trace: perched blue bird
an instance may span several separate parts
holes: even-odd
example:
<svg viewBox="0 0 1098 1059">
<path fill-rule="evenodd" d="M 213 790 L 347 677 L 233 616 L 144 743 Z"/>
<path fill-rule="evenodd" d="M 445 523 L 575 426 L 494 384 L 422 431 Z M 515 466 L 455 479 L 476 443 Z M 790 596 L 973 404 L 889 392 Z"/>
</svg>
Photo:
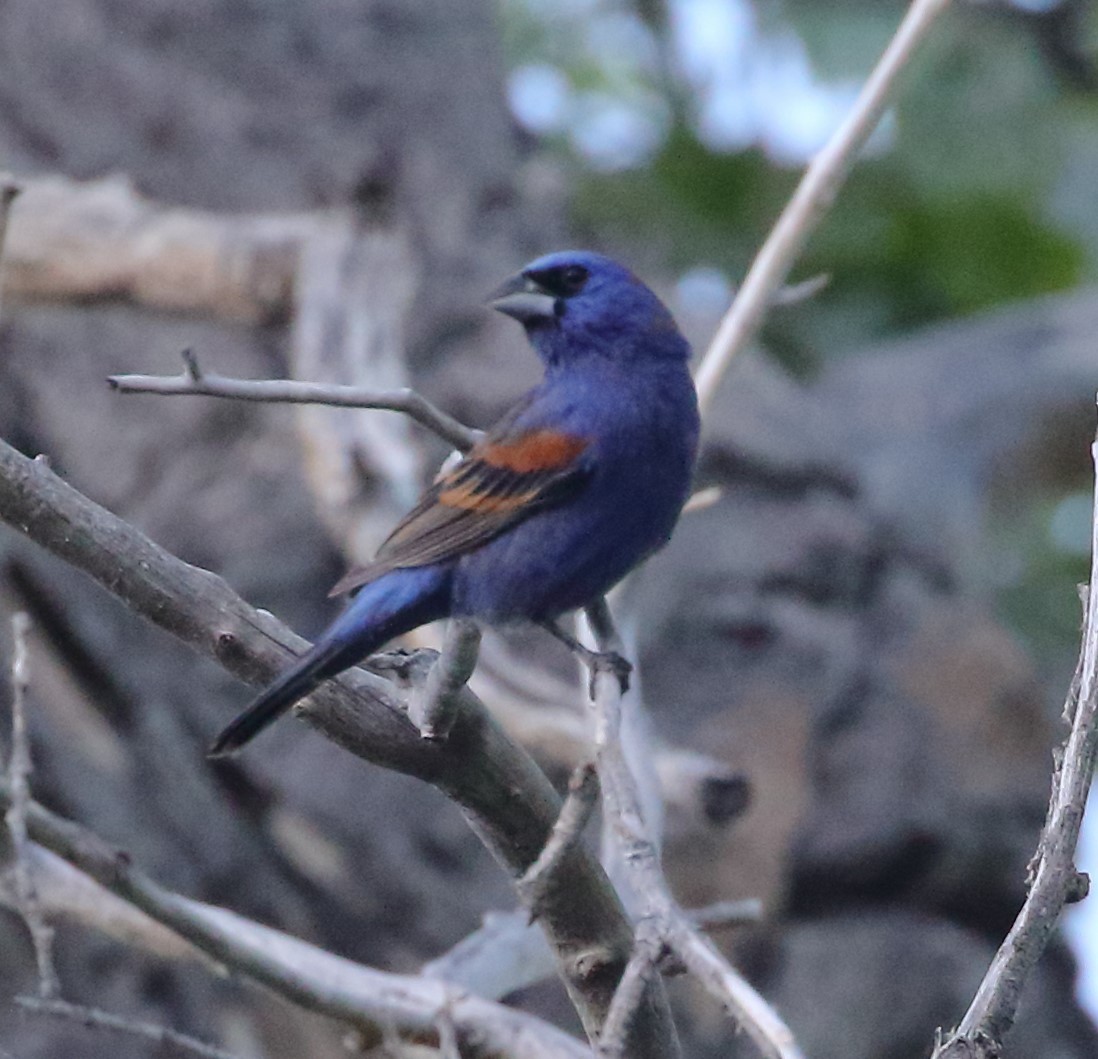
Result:
<svg viewBox="0 0 1098 1059">
<path fill-rule="evenodd" d="M 669 538 L 689 492 L 700 426 L 695 391 L 687 366 L 689 347 L 664 304 L 624 266 L 591 252 L 559 252 L 534 261 L 496 291 L 489 305 L 521 322 L 545 369 L 544 379 L 504 416 L 460 462 L 440 476 L 381 546 L 374 561 L 349 573 L 331 593 L 358 590 L 350 604 L 307 653 L 222 731 L 209 752 L 218 756 L 238 749 L 320 683 L 359 662 L 394 637 L 440 617 L 462 616 L 497 624 L 525 620 L 543 624 L 596 599 Z"/>
</svg>

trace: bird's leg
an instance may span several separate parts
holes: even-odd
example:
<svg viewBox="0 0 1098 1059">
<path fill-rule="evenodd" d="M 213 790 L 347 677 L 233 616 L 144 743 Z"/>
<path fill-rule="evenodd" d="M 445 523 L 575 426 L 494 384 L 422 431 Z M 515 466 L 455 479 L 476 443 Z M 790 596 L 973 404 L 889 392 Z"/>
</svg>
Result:
<svg viewBox="0 0 1098 1059">
<path fill-rule="evenodd" d="M 626 658 L 615 652 L 597 652 L 587 647 L 567 632 L 554 620 L 537 621 L 537 624 L 570 649 L 588 669 L 590 674 L 588 687 L 590 698 L 595 699 L 595 681 L 600 672 L 610 672 L 617 678 L 622 695 L 628 691 L 633 666 Z"/>
</svg>

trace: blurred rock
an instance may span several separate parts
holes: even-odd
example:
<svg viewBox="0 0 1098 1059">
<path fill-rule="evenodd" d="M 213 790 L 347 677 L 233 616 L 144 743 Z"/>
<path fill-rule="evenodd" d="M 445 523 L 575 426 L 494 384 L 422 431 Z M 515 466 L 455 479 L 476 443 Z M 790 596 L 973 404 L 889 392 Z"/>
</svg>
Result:
<svg viewBox="0 0 1098 1059">
<path fill-rule="evenodd" d="M 1023 651 L 992 614 L 980 575 L 987 508 L 1085 467 L 1093 400 L 1093 337 L 1098 298 L 1086 293 L 936 330 L 835 366 L 806 389 L 754 356 L 734 366 L 711 425 L 700 478 L 725 490 L 719 504 L 685 518 L 673 543 L 634 584 L 629 600 L 646 692 L 666 739 L 722 757 L 749 781 L 750 803 L 730 824 L 669 821 L 668 866 L 685 904 L 758 894 L 767 904 L 767 924 L 737 937 L 739 956 L 791 1019 L 812 1059 L 915 1059 L 927 1052 L 935 1026 L 957 1019 L 1022 894 L 1023 873 L 1043 812 L 1056 716 Z M 483 426 L 537 371 L 512 324 L 487 321 L 478 298 L 524 259 L 563 241 L 560 190 L 521 165 L 506 116 L 492 7 L 478 0 L 276 5 L 215 0 L 197 7 L 144 0 L 11 0 L 0 8 L 0 150 L 13 170 L 90 177 L 121 170 L 161 202 L 250 211 L 355 201 L 365 225 L 389 226 L 407 239 L 420 291 L 410 317 L 410 365 L 419 385 L 459 416 Z M 127 849 L 161 881 L 386 967 L 406 971 L 460 939 L 487 909 L 512 904 L 509 886 L 456 811 L 429 787 L 363 765 L 289 720 L 236 764 L 213 767 L 202 757 L 208 738 L 248 694 L 6 529 L 0 533 L 0 613 L 22 606 L 35 618 L 33 705 L 36 795 Z M 102 384 L 112 371 L 175 372 L 185 346 L 221 373 L 263 377 L 286 372 L 286 333 L 87 306 L 7 310 L 0 332 L 0 434 L 28 453 L 47 452 L 62 476 L 187 560 L 220 572 L 244 595 L 310 635 L 333 614 L 325 593 L 343 562 L 313 509 L 290 409 L 116 395 Z M 165 967 L 79 932 L 61 932 L 62 975 L 70 995 L 276 1056 L 335 1054 L 332 1027 L 192 969 Z M 1070 996 L 1071 965 L 1060 952 L 1046 962 L 1008 1055 L 1086 1059 L 1098 1042 Z M 143 1056 L 140 1046 L 14 1015 L 0 1005 L 0 1042 L 23 1059 L 64 1055 Z M 4 995 L 30 987 L 30 962 L 18 922 L 0 918 L 0 974 Z M 728 1054 L 727 1028 L 700 1008 L 684 1034 L 715 1055 Z"/>
</svg>

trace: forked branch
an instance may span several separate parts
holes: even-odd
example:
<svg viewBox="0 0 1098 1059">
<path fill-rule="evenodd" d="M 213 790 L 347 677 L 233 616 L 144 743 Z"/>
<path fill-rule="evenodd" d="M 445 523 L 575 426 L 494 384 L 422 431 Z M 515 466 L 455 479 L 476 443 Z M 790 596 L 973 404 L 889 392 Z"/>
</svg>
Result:
<svg viewBox="0 0 1098 1059">
<path fill-rule="evenodd" d="M 407 388 L 383 391 L 334 384 L 328 385 L 290 380 L 248 380 L 222 376 L 201 369 L 193 352 L 184 350 L 185 371 L 175 376 L 124 374 L 107 377 L 109 384 L 120 393 L 143 393 L 170 396 L 205 396 L 271 403 L 321 404 L 339 407 L 386 410 L 403 413 L 430 430 L 460 451 L 467 451 L 477 440 L 480 433 L 465 426 L 432 404 L 418 392 Z"/>
</svg>

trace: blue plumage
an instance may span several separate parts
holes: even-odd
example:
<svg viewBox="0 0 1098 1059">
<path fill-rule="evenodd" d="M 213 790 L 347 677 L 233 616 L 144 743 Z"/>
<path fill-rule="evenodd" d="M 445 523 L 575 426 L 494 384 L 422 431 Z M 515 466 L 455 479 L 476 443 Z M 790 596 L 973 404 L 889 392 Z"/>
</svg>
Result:
<svg viewBox="0 0 1098 1059">
<path fill-rule="evenodd" d="M 363 659 L 395 636 L 442 616 L 467 616 L 489 622 L 550 619 L 595 600 L 668 539 L 689 491 L 699 432 L 696 397 L 687 366 L 689 348 L 663 303 L 627 269 L 603 256 L 587 252 L 561 252 L 534 261 L 497 291 L 491 306 L 519 320 L 545 367 L 545 379 L 496 425 L 460 463 L 434 484 L 383 545 L 374 562 L 349 574 L 336 589 L 359 589 L 353 601 L 298 663 L 257 698 L 215 741 L 212 755 L 236 750 L 322 681 Z"/>
</svg>

